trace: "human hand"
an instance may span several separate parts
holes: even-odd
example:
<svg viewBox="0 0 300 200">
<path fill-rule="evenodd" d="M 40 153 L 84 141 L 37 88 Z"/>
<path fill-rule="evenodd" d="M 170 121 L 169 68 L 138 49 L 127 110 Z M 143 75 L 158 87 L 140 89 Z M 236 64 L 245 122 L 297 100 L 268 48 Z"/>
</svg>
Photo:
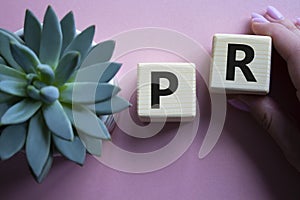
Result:
<svg viewBox="0 0 300 200">
<path fill-rule="evenodd" d="M 295 122 L 288 114 L 284 112 L 276 102 L 269 96 L 238 95 L 233 101 L 231 100 L 232 103 L 239 103 L 247 106 L 247 109 L 253 116 L 267 131 L 273 138 L 281 148 L 288 161 L 300 172 L 300 131 L 297 125 L 300 122 Z M 260 35 L 267 35 L 272 37 L 274 47 L 287 63 L 289 75 L 297 91 L 296 94 L 300 102 L 300 17 L 294 22 L 285 18 L 278 10 L 273 7 L 269 6 L 265 14 L 261 15 L 256 13 L 252 14 L 251 28 L 254 33 Z"/>
</svg>

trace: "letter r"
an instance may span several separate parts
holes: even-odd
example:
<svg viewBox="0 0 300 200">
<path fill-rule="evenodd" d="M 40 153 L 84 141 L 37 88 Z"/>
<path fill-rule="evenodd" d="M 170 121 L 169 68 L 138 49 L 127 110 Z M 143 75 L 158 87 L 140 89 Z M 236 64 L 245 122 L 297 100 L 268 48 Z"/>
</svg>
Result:
<svg viewBox="0 0 300 200">
<path fill-rule="evenodd" d="M 235 77 L 235 67 L 239 67 L 244 75 L 247 81 L 252 82 L 257 82 L 254 76 L 251 71 L 247 65 L 248 64 L 254 59 L 254 52 L 253 48 L 247 45 L 241 44 L 228 44 L 227 61 L 227 67 L 226 76 L 226 80 L 231 80 L 233 81 Z M 238 50 L 243 51 L 245 54 L 245 58 L 242 60 L 236 60 L 236 53 Z"/>
</svg>

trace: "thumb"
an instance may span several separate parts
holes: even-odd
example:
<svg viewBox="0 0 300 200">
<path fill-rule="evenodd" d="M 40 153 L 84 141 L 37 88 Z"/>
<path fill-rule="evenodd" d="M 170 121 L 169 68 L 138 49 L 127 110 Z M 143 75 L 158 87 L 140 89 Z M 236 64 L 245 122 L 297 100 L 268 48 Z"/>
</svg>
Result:
<svg viewBox="0 0 300 200">
<path fill-rule="evenodd" d="M 286 114 L 278 105 L 274 100 L 269 97 L 260 97 L 241 95 L 236 98 L 247 106 L 250 112 L 253 116 L 264 128 L 272 137 L 280 147 L 288 161 L 300 172 L 300 132 L 296 124 L 291 117 Z"/>
</svg>

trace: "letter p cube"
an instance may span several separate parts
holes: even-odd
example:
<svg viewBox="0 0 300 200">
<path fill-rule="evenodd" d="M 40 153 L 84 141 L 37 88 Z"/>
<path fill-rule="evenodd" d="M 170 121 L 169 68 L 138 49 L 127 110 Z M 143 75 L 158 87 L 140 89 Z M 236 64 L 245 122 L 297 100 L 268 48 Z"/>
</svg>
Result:
<svg viewBox="0 0 300 200">
<path fill-rule="evenodd" d="M 192 121 L 196 114 L 196 83 L 195 66 L 191 63 L 140 63 L 138 66 L 138 90 L 137 94 L 138 102 L 138 115 L 142 121 L 162 121 L 166 119 L 168 121 Z"/>
</svg>

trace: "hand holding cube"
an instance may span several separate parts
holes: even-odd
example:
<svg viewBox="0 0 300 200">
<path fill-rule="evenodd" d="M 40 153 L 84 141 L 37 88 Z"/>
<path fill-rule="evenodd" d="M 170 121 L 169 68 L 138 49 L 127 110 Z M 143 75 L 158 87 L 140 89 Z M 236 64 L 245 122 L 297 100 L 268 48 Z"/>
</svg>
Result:
<svg viewBox="0 0 300 200">
<path fill-rule="evenodd" d="M 210 86 L 211 91 L 217 92 L 226 90 L 227 93 L 248 94 L 265 94 L 269 93 L 270 75 L 271 43 L 270 37 L 272 37 L 274 46 L 279 53 L 287 62 L 289 73 L 292 81 L 297 91 L 297 96 L 300 101 L 300 18 L 294 23 L 287 19 L 285 19 L 281 13 L 273 7 L 269 6 L 264 16 L 256 13 L 252 13 L 252 29 L 255 34 L 264 36 L 226 35 L 216 35 L 214 39 L 213 50 L 213 61 L 211 69 Z M 167 92 L 166 89 L 170 89 L 172 78 L 158 77 L 159 81 L 164 82 L 165 85 L 161 87 L 156 84 L 156 89 L 153 89 L 150 81 L 157 70 L 154 68 L 143 72 L 143 78 L 139 77 L 138 91 L 142 85 L 149 85 L 139 91 L 138 92 L 138 114 L 143 118 L 153 118 L 157 121 L 167 118 L 174 120 L 175 119 L 192 120 L 194 115 L 193 108 L 193 101 L 189 102 L 183 99 L 191 100 L 195 97 L 193 81 L 195 75 L 192 73 L 186 73 L 184 79 L 178 79 L 176 90 Z M 289 116 L 281 110 L 279 106 L 269 96 L 238 95 L 235 100 L 245 104 L 250 112 L 257 120 L 270 134 L 280 146 L 289 162 L 300 172 L 300 132 L 297 126 Z M 185 116 L 183 113 L 184 109 L 178 110 L 166 106 L 164 112 L 158 111 L 156 106 L 151 107 L 151 95 L 158 91 L 156 97 L 160 105 L 167 104 L 171 99 L 175 97 L 180 100 L 171 106 L 177 105 L 183 109 L 185 104 L 190 106 Z M 187 84 L 190 80 L 191 85 L 186 94 L 177 88 L 182 85 Z M 180 71 L 186 68 L 185 64 L 173 64 L 179 67 Z M 169 68 L 172 69 L 172 64 L 169 63 Z M 140 67 L 139 72 L 144 71 Z M 176 77 L 182 73 L 175 74 Z"/>
</svg>

